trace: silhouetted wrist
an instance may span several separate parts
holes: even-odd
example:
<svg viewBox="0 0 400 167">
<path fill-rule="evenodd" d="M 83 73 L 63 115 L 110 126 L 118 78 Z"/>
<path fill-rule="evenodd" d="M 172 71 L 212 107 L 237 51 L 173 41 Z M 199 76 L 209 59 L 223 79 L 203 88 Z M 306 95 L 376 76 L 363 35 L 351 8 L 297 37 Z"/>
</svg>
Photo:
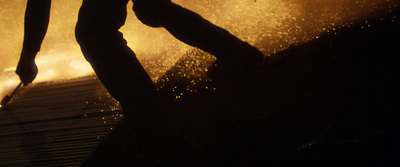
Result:
<svg viewBox="0 0 400 167">
<path fill-rule="evenodd" d="M 34 61 L 36 57 L 37 53 L 38 52 L 30 50 L 24 49 L 23 49 L 21 53 L 20 59 L 26 61 Z"/>
</svg>

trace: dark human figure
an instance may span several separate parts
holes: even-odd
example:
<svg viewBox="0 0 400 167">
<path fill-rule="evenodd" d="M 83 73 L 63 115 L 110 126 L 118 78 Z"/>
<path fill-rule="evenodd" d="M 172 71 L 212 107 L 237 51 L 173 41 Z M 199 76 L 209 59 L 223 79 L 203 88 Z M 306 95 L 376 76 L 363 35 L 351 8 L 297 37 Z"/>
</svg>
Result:
<svg viewBox="0 0 400 167">
<path fill-rule="evenodd" d="M 127 14 L 126 6 L 129 0 L 83 0 L 76 28 L 76 38 L 86 59 L 92 66 L 99 79 L 114 98 L 120 102 L 124 111 L 125 117 L 121 124 L 128 124 L 131 129 L 135 129 L 136 137 L 144 139 L 149 138 L 158 138 L 158 141 L 145 141 L 149 143 L 153 142 L 162 145 L 168 135 L 154 127 L 169 126 L 167 118 L 162 111 L 155 86 L 137 59 L 134 53 L 128 46 L 119 29 L 124 25 Z M 216 56 L 218 67 L 229 69 L 244 68 L 261 63 L 262 53 L 247 43 L 242 41 L 225 30 L 211 23 L 195 13 L 167 0 L 132 0 L 134 4 L 133 9 L 138 19 L 148 26 L 155 27 L 163 27 L 178 39 L 188 44 L 199 48 Z M 25 19 L 25 33 L 22 54 L 16 71 L 24 85 L 32 82 L 35 78 L 38 71 L 34 59 L 39 50 L 47 30 L 51 5 L 51 0 L 28 0 Z M 121 153 L 146 151 L 146 144 L 136 150 L 120 151 L 125 146 L 115 144 L 111 146 L 104 143 L 111 142 L 116 136 L 112 134 L 97 148 L 112 155 L 111 150 Z M 106 162 L 104 158 L 100 161 L 101 156 L 95 152 L 86 162 L 83 166 L 101 166 L 120 165 L 130 163 L 123 160 L 117 160 L 113 159 Z M 112 133 L 132 133 L 123 125 L 119 125 Z M 134 122 L 135 126 L 126 121 Z M 161 133 L 153 137 L 154 133 Z M 125 138 L 133 137 L 124 135 Z M 162 149 L 166 152 L 171 150 Z"/>
</svg>

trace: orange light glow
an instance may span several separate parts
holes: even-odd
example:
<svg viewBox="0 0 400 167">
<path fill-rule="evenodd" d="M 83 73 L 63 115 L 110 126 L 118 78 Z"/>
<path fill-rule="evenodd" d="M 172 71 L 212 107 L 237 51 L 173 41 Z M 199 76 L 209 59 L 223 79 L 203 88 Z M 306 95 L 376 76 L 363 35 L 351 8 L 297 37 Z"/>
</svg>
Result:
<svg viewBox="0 0 400 167">
<path fill-rule="evenodd" d="M 353 21 L 365 18 L 369 13 L 379 10 L 390 13 L 392 7 L 397 5 L 395 0 L 371 0 L 367 1 L 331 0 L 311 0 L 307 1 L 289 0 L 192 0 L 174 0 L 172 1 L 198 13 L 212 22 L 228 30 L 235 35 L 260 49 L 266 55 L 276 53 L 292 45 L 318 39 L 321 33 L 334 32 L 334 28 L 346 27 L 351 26 Z M 93 72 L 90 66 L 84 59 L 74 36 L 74 28 L 77 20 L 79 8 L 82 0 L 53 0 L 49 29 L 36 61 L 39 67 L 39 73 L 36 82 L 67 79 L 92 74 Z M 140 60 L 155 58 L 160 61 L 150 62 L 152 70 L 145 66 L 147 71 L 152 71 L 151 77 L 155 80 L 173 65 L 182 55 L 194 49 L 177 40 L 163 28 L 151 28 L 144 25 L 136 18 L 131 8 L 132 2 L 128 7 L 128 17 L 125 25 L 121 30 L 128 42 L 129 46 L 133 49 Z M 18 77 L 13 73 L 18 60 L 23 38 L 23 25 L 26 0 L 11 1 L 7 0 L 0 0 L 0 34 L 2 38 L 0 48 L 0 99 L 18 83 Z"/>
</svg>

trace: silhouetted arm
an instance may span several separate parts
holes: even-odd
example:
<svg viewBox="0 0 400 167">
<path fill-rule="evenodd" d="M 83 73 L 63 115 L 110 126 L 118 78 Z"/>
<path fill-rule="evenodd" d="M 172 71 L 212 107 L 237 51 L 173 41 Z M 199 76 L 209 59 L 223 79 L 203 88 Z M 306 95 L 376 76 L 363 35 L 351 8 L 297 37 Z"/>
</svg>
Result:
<svg viewBox="0 0 400 167">
<path fill-rule="evenodd" d="M 23 47 L 20 59 L 17 68 L 16 72 L 19 76 L 21 81 L 26 85 L 32 82 L 36 77 L 38 70 L 34 60 L 36 56 L 40 49 L 40 47 L 47 31 L 49 21 L 51 4 L 51 0 L 28 0 L 25 15 L 25 21 L 24 38 Z"/>
<path fill-rule="evenodd" d="M 136 12 L 136 17 L 145 24 L 152 27 L 163 27 L 174 36 L 174 37 L 187 44 L 201 49 L 202 50 L 212 54 L 219 60 L 219 64 L 224 61 L 226 65 L 235 61 L 241 65 L 257 63 L 261 62 L 263 55 L 258 49 L 243 41 L 226 30 L 212 23 L 204 18 L 200 15 L 192 11 L 174 3 L 169 0 L 134 0 L 133 10 Z"/>
</svg>

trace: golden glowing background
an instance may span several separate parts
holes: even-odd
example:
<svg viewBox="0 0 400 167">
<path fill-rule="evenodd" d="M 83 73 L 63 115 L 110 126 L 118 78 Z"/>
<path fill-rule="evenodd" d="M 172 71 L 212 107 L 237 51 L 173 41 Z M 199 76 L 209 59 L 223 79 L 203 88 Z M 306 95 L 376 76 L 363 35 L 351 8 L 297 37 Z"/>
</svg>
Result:
<svg viewBox="0 0 400 167">
<path fill-rule="evenodd" d="M 386 13 L 399 4 L 398 0 L 367 0 L 363 1 L 351 0 L 217 0 L 174 0 L 172 1 L 194 11 L 216 24 L 225 28 L 242 39 L 259 48 L 266 55 L 272 54 L 284 49 L 291 45 L 306 42 L 317 38 L 322 33 L 334 33 L 335 28 L 351 26 L 352 22 L 363 19 L 372 13 Z M 66 79 L 85 75 L 92 74 L 91 68 L 82 55 L 74 37 L 74 29 L 79 8 L 82 0 L 53 0 L 50 23 L 48 32 L 36 61 L 39 67 L 39 74 L 35 82 Z M 153 71 L 160 71 L 152 74 L 152 78 L 155 79 L 169 68 L 185 53 L 193 49 L 174 38 L 164 29 L 147 27 L 138 21 L 131 10 L 132 2 L 128 7 L 128 18 L 126 24 L 121 30 L 127 40 L 129 45 L 135 52 L 141 61 L 151 60 L 153 58 L 161 59 Z M 0 0 L 0 99 L 20 82 L 14 72 L 22 45 L 23 35 L 23 24 L 26 0 Z"/>
</svg>

